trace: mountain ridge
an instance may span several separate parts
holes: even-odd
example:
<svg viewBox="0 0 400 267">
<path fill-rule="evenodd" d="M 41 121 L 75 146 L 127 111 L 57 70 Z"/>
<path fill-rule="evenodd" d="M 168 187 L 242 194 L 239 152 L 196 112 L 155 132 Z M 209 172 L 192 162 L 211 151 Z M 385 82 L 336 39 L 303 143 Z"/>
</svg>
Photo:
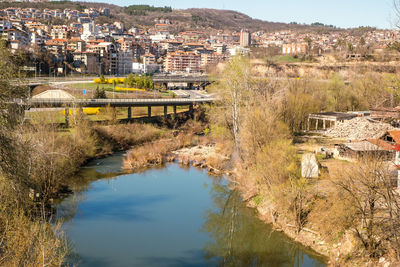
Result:
<svg viewBox="0 0 400 267">
<path fill-rule="evenodd" d="M 137 27 L 148 28 L 153 27 L 156 19 L 169 19 L 172 23 L 171 27 L 174 32 L 187 30 L 230 31 L 239 31 L 243 28 L 253 31 L 273 31 L 294 29 L 295 30 L 316 30 L 327 29 L 327 27 L 278 22 L 272 22 L 253 18 L 243 13 L 232 10 L 204 8 L 174 9 L 170 12 L 150 11 L 145 13 L 145 15 L 128 15 L 125 7 L 107 3 L 93 2 L 52 1 L 51 2 L 34 3 L 30 2 L 0 2 L 0 8 L 3 9 L 9 7 L 32 8 L 45 9 L 43 8 L 56 9 L 63 9 L 68 8 L 80 10 L 87 8 L 101 8 L 105 7 L 110 9 L 111 13 L 111 17 L 100 17 L 95 20 L 99 23 L 111 23 L 115 21 L 121 21 L 128 27 Z"/>
</svg>

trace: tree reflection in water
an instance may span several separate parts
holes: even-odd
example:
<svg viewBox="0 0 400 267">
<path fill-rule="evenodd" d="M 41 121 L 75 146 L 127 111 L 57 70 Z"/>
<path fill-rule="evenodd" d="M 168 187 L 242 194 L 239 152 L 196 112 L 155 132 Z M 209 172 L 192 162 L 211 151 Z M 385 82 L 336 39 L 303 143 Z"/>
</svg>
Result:
<svg viewBox="0 0 400 267">
<path fill-rule="evenodd" d="M 212 197 L 215 207 L 205 212 L 206 220 L 202 230 L 209 233 L 210 237 L 216 242 L 208 243 L 204 246 L 205 255 L 210 262 L 218 261 L 218 266 L 324 266 L 324 258 L 316 253 L 293 241 L 283 234 L 272 230 L 271 226 L 264 223 L 258 219 L 253 209 L 247 207 L 236 191 L 229 189 L 226 183 L 221 179 L 216 179 L 211 190 Z"/>
</svg>

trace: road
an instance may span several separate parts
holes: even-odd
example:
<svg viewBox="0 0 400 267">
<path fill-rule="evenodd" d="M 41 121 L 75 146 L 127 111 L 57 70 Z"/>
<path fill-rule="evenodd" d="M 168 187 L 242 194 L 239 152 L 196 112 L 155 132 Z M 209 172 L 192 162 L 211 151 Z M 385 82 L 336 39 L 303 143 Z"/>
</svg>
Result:
<svg viewBox="0 0 400 267">
<path fill-rule="evenodd" d="M 173 92 L 179 97 L 184 98 L 190 98 L 194 99 L 205 98 L 211 98 L 214 96 L 210 94 L 209 95 L 206 91 L 200 90 L 170 90 Z"/>
<path fill-rule="evenodd" d="M 30 108 L 29 110 L 25 110 L 26 113 L 35 112 L 51 111 L 61 111 L 66 109 L 64 108 L 61 107 L 57 108 Z"/>
</svg>

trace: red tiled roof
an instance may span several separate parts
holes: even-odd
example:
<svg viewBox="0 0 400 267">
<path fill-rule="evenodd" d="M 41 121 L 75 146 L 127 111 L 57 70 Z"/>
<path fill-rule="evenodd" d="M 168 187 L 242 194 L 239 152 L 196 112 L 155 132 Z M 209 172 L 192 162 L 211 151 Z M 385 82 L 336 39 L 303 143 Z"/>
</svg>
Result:
<svg viewBox="0 0 400 267">
<path fill-rule="evenodd" d="M 385 150 L 389 151 L 394 150 L 394 146 L 385 141 L 384 141 L 380 139 L 368 139 L 367 141 L 375 145 L 376 145 L 384 150 Z"/>
<path fill-rule="evenodd" d="M 60 39 L 54 38 L 56 39 L 52 39 L 51 41 L 58 42 L 67 42 L 67 39 Z"/>
<path fill-rule="evenodd" d="M 400 130 L 390 130 L 392 131 L 388 131 L 388 132 L 390 135 L 394 140 L 397 144 L 400 144 Z"/>
<path fill-rule="evenodd" d="M 198 43 L 186 43 L 183 45 L 192 46 L 204 46 L 204 44 Z"/>
</svg>

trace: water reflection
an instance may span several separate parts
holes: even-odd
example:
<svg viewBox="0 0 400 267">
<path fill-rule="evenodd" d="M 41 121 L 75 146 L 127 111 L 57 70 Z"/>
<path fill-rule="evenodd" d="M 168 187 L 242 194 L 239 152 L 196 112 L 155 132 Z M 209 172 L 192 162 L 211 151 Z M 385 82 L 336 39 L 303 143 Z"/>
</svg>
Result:
<svg viewBox="0 0 400 267">
<path fill-rule="evenodd" d="M 218 266 L 324 266 L 322 257 L 310 250 L 294 242 L 283 234 L 272 230 L 270 226 L 263 223 L 256 216 L 254 210 L 247 207 L 242 201 L 238 193 L 229 189 L 228 186 L 219 180 L 216 180 L 213 184 L 211 193 L 214 204 L 214 208 L 207 211 L 206 216 L 206 220 L 203 226 L 203 231 L 209 233 L 213 241 L 206 244 L 204 249 L 207 259 L 213 259 L 218 261 Z"/>
<path fill-rule="evenodd" d="M 184 169 L 175 164 L 171 164 L 161 169 L 152 169 L 141 173 L 121 175 L 121 154 L 113 157 L 92 163 L 73 180 L 75 194 L 61 202 L 57 209 L 58 215 L 66 221 L 64 227 L 75 248 L 79 260 L 75 257 L 70 260 L 80 266 L 323 266 L 321 258 L 317 255 L 292 241 L 284 235 L 273 231 L 254 216 L 254 211 L 245 206 L 236 192 L 229 189 L 225 180 L 208 176 L 206 172 L 192 168 Z"/>
</svg>

